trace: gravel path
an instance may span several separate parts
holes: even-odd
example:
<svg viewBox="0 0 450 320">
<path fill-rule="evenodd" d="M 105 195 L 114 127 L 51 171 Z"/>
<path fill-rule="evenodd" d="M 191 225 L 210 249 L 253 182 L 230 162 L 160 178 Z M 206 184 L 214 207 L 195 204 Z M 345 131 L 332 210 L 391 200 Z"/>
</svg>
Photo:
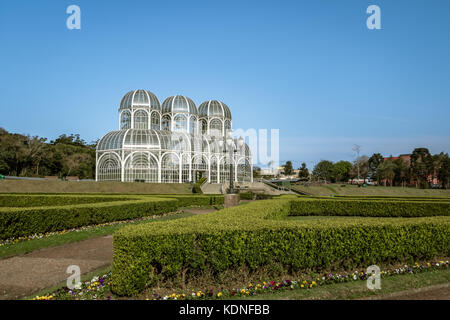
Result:
<svg viewBox="0 0 450 320">
<path fill-rule="evenodd" d="M 66 280 L 71 275 L 66 273 L 67 267 L 71 265 L 79 265 L 82 274 L 86 274 L 111 264 L 113 255 L 112 235 L 99 237 L 54 247 L 46 248 L 29 253 L 4 259 L 0 259 L 0 300 L 11 299 L 17 299 L 29 296 L 41 290 L 57 285 Z M 216 211 L 216 209 L 187 209 L 186 212 L 190 212 L 194 214 L 204 214 Z"/>
<path fill-rule="evenodd" d="M 421 288 L 404 291 L 396 292 L 390 294 L 378 296 L 363 298 L 369 300 L 450 300 L 450 283 L 445 283 Z"/>
<path fill-rule="evenodd" d="M 0 299 L 16 299 L 26 297 L 40 290 L 54 286 L 66 280 L 71 275 L 66 273 L 68 265 L 79 265 L 82 275 L 111 264 L 113 255 L 112 236 L 108 236 L 89 239 L 77 242 L 39 250 L 26 254 L 12 257 L 0 260 Z"/>
</svg>

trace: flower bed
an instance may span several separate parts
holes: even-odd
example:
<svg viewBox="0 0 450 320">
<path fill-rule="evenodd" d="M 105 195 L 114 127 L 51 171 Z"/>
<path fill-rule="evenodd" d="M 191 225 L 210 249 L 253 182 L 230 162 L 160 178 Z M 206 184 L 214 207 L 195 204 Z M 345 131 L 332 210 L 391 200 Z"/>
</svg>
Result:
<svg viewBox="0 0 450 320">
<path fill-rule="evenodd" d="M 210 289 L 206 289 L 189 292 L 176 292 L 162 296 L 156 293 L 146 298 L 146 300 L 192 300 L 215 299 L 228 299 L 234 297 L 238 297 L 255 296 L 261 294 L 289 290 L 310 290 L 322 286 L 335 283 L 340 283 L 362 281 L 366 281 L 370 275 L 363 271 L 355 270 L 356 271 L 345 273 L 332 273 L 324 274 L 320 276 L 314 275 L 300 279 L 285 279 L 269 280 L 253 284 L 251 283 L 247 285 L 229 290 L 214 291 Z M 31 300 L 110 300 L 115 298 L 111 296 L 111 274 L 110 272 L 100 276 L 95 276 L 89 281 L 84 281 L 78 289 L 62 288 L 50 294 L 35 297 Z M 412 265 L 405 265 L 399 268 L 381 270 L 380 275 L 382 279 L 391 276 L 405 274 L 415 274 L 429 271 L 440 270 L 449 268 L 449 261 L 441 261 L 435 262 L 430 262 L 423 264 L 416 263 Z"/>
</svg>

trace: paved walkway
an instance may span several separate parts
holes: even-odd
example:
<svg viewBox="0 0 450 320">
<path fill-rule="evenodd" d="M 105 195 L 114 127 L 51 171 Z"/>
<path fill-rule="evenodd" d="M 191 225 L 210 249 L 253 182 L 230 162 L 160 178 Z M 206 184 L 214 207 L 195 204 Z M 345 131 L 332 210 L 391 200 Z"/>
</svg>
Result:
<svg viewBox="0 0 450 320">
<path fill-rule="evenodd" d="M 70 275 L 66 273 L 68 265 L 79 265 L 82 274 L 86 274 L 111 264 L 113 255 L 112 235 L 88 239 L 55 247 L 46 248 L 29 253 L 4 259 L 0 259 L 0 300 L 9 299 L 17 299 L 29 296 L 43 289 L 49 288 L 67 280 Z M 204 214 L 216 211 L 217 209 L 185 209 L 184 211 L 196 214 Z"/>
<path fill-rule="evenodd" d="M 409 290 L 391 293 L 391 294 L 369 297 L 360 300 L 450 300 L 450 283 L 444 283 L 446 284 L 441 284 Z"/>
<path fill-rule="evenodd" d="M 70 275 L 66 273 L 68 265 L 79 265 L 82 275 L 111 264 L 113 255 L 112 236 L 108 236 L 89 239 L 77 242 L 39 250 L 26 254 L 0 260 L 0 299 L 16 299 L 28 296 L 40 290 L 54 286 L 66 280 Z"/>
</svg>

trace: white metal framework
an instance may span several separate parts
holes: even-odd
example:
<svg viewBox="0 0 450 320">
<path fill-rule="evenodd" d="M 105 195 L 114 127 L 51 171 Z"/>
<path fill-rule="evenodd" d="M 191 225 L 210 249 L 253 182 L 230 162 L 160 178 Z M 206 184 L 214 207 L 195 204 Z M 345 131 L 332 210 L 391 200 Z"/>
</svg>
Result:
<svg viewBox="0 0 450 320">
<path fill-rule="evenodd" d="M 232 130 L 232 121 L 230 109 L 224 103 L 214 100 L 203 102 L 198 109 L 193 101 L 186 97 L 178 95 L 167 98 L 162 105 L 154 94 L 146 90 L 134 90 L 129 92 L 122 98 L 119 109 L 119 130 L 108 133 L 99 140 L 96 151 L 96 181 L 114 181 L 131 182 L 135 181 L 177 183 L 197 181 L 200 177 L 205 177 L 211 183 L 222 183 L 230 180 L 230 164 L 233 163 L 233 180 L 241 182 L 252 181 L 252 160 L 249 147 L 240 139 L 234 139 L 234 145 L 237 149 L 233 157 L 223 153 L 223 147 L 226 143 L 226 134 Z"/>
</svg>

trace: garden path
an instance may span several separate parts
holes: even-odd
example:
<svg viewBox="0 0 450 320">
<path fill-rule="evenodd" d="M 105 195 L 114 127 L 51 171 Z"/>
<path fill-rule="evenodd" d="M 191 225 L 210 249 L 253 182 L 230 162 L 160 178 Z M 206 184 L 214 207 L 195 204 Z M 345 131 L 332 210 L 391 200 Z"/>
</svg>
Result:
<svg viewBox="0 0 450 320">
<path fill-rule="evenodd" d="M 31 295 L 37 291 L 57 285 L 67 280 L 70 274 L 66 273 L 67 267 L 71 265 L 78 265 L 82 275 L 111 264 L 113 255 L 112 236 L 98 237 L 54 247 L 46 248 L 29 253 L 0 260 L 0 299 L 19 299 Z"/>
<path fill-rule="evenodd" d="M 404 291 L 396 292 L 389 294 L 376 296 L 364 298 L 361 300 L 424 300 L 450 300 L 450 283 L 444 283 L 446 284 L 441 284 L 409 290 Z"/>
<path fill-rule="evenodd" d="M 29 253 L 0 260 L 0 300 L 11 299 L 18 299 L 29 296 L 38 291 L 55 286 L 67 280 L 70 274 L 66 273 L 67 267 L 71 265 L 76 265 L 80 267 L 81 274 L 86 274 L 111 264 L 113 255 L 112 235 L 88 239 L 55 247 L 46 248 Z M 210 208 L 206 209 L 186 209 L 183 211 L 195 214 L 204 214 L 216 211 L 216 209 Z"/>
</svg>

